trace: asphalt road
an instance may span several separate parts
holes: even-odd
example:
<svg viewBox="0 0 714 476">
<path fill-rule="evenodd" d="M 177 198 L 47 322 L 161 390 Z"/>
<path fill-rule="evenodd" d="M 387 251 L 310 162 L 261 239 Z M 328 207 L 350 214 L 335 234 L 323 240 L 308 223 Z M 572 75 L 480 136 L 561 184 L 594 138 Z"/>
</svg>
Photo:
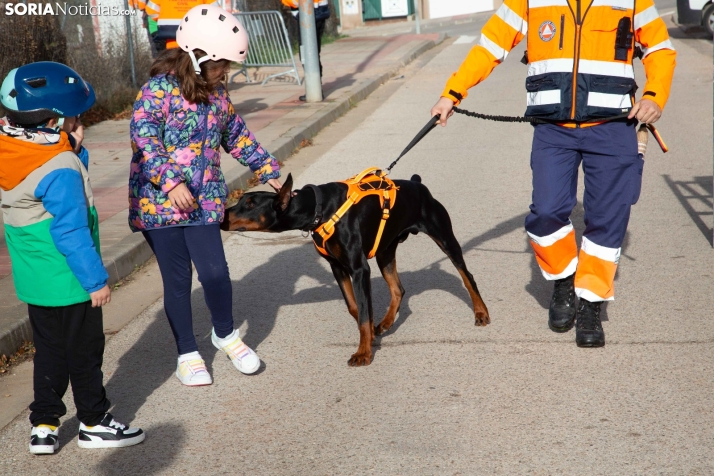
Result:
<svg viewBox="0 0 714 476">
<path fill-rule="evenodd" d="M 542 280 L 522 229 L 530 198 L 529 150 L 532 133 L 530 126 L 483 122 L 460 116 L 434 131 L 394 169 L 396 179 L 416 173 L 450 212 L 456 235 L 491 313 L 492 325 L 475 328 L 469 298 L 455 270 L 427 236 L 410 237 L 398 250 L 398 267 L 407 294 L 394 329 L 378 340 L 373 364 L 363 368 L 348 368 L 347 361 L 356 348 L 359 334 L 328 268 L 300 233 L 234 235 L 225 244 L 233 281 L 235 320 L 265 363 L 261 373 L 243 377 L 209 344 L 210 323 L 200 287 L 194 282 L 195 331 L 216 383 L 210 387 L 183 388 L 174 376 L 175 346 L 160 302 L 153 304 L 107 343 L 104 370 L 116 417 L 147 429 L 147 440 L 135 448 L 107 451 L 80 450 L 75 443 L 77 419 L 70 419 L 60 428 L 62 448 L 54 457 L 31 457 L 27 451 L 28 425 L 24 414 L 0 432 L 0 474 L 99 474 L 397 474 L 408 475 L 475 474 L 714 475 L 711 451 L 714 434 L 714 397 L 710 389 L 714 365 L 712 202 L 711 58 L 700 52 L 699 40 L 674 39 L 679 55 L 675 86 L 659 128 L 672 151 L 665 156 L 652 145 L 647 155 L 642 195 L 633 212 L 616 282 L 616 300 L 606 306 L 604 326 L 608 343 L 603 349 L 578 349 L 572 332 L 557 335 L 547 328 L 547 305 L 552 287 Z M 317 137 L 314 144 L 288 161 L 299 185 L 340 180 L 371 165 L 386 166 L 424 124 L 448 74 L 456 68 L 471 46 L 466 43 L 442 46 L 359 106 Z M 522 114 L 524 69 L 518 50 L 466 99 L 464 108 L 499 114 Z M 376 268 L 372 266 L 376 321 L 386 308 L 389 294 Z M 577 231 L 583 231 L 581 205 L 572 214 Z"/>
</svg>

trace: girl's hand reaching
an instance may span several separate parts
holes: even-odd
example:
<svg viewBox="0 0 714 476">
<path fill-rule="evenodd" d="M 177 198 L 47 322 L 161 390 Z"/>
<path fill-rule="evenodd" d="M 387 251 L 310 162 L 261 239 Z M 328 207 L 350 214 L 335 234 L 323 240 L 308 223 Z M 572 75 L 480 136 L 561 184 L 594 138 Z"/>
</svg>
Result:
<svg viewBox="0 0 714 476">
<path fill-rule="evenodd" d="M 277 192 L 281 189 L 282 185 L 279 179 L 271 179 L 266 182 L 269 185 Z"/>
<path fill-rule="evenodd" d="M 195 201 L 193 196 L 184 183 L 181 183 L 168 192 L 168 196 L 172 204 L 179 209 L 184 210 L 192 209 L 192 206 Z"/>
</svg>

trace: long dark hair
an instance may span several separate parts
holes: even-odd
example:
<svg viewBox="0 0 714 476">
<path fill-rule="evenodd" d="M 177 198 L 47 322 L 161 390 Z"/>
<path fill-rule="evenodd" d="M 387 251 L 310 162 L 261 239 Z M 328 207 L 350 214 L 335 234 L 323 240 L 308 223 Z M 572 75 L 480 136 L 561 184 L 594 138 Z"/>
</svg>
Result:
<svg viewBox="0 0 714 476">
<path fill-rule="evenodd" d="M 150 70 L 150 76 L 154 76 L 167 73 L 173 74 L 178 80 L 182 95 L 185 99 L 194 104 L 202 103 L 207 105 L 209 96 L 225 78 L 221 76 L 212 79 L 208 79 L 216 76 L 215 72 L 226 68 L 230 64 L 230 60 L 207 61 L 201 64 L 201 76 L 196 74 L 190 57 L 188 53 L 179 48 L 172 48 L 162 52 L 153 63 Z M 198 60 L 207 54 L 198 48 L 194 53 Z"/>
</svg>

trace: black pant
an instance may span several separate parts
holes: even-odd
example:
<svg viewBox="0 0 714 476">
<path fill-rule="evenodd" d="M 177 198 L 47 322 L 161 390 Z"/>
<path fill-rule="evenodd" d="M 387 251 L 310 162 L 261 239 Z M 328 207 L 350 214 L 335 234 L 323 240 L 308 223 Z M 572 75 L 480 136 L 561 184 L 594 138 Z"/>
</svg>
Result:
<svg viewBox="0 0 714 476">
<path fill-rule="evenodd" d="M 317 41 L 318 58 L 320 69 L 320 75 L 322 79 L 323 68 L 320 57 L 321 47 L 321 40 L 324 33 L 325 28 L 327 19 L 323 19 L 321 20 L 317 20 L 315 21 Z M 298 28 L 298 35 L 299 45 L 302 46 L 302 43 L 300 31 Z M 299 23 L 298 17 L 294 17 Z M 300 55 L 302 52 L 300 50 Z"/>
<path fill-rule="evenodd" d="M 191 262 L 195 265 L 199 280 L 203 288 L 205 300 L 211 314 L 212 322 L 217 336 L 222 339 L 232 333 L 234 323 L 232 311 L 232 285 L 222 243 L 219 224 L 211 225 L 160 227 L 142 233 L 156 255 L 162 278 L 164 290 L 164 306 L 173 333 L 176 340 L 178 353 L 185 354 L 199 350 L 193 330 L 191 303 L 192 279 L 192 271 Z"/>
<path fill-rule="evenodd" d="M 102 309 L 91 307 L 91 300 L 83 303 L 59 307 L 47 307 L 28 305 L 29 316 L 32 327 L 36 352 L 34 359 L 34 400 L 30 407 L 30 420 L 33 426 L 44 424 L 59 426 L 61 417 L 67 413 L 62 399 L 71 380 L 78 419 L 87 426 L 97 425 L 110 407 L 103 385 L 102 365 L 105 340 L 103 329 Z"/>
</svg>

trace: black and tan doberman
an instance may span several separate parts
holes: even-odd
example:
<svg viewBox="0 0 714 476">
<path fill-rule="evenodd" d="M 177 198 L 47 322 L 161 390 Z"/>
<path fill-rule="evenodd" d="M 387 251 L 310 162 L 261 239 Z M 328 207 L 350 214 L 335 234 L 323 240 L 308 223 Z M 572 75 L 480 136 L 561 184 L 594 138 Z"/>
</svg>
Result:
<svg viewBox="0 0 714 476">
<path fill-rule="evenodd" d="M 334 235 L 324 243 L 325 255 L 344 297 L 349 312 L 358 323 L 360 338 L 358 350 L 348 361 L 351 366 L 369 365 L 372 360 L 372 344 L 374 337 L 388 331 L 393 324 L 405 292 L 398 275 L 395 255 L 398 245 L 406 240 L 410 234 L 424 233 L 431 237 L 456 267 L 473 302 L 476 326 L 486 326 L 490 321 L 488 310 L 480 295 L 473 277 L 466 267 L 460 246 L 453 233 L 450 217 L 444 206 L 435 199 L 416 174 L 411 180 L 394 180 L 399 192 L 391 210 L 375 255 L 378 265 L 391 293 L 391 301 L 386 314 L 378 326 L 374 326 L 368 258 L 378 232 L 383 210 L 378 196 L 369 196 L 350 208 L 335 227 Z M 226 210 L 226 216 L 221 228 L 227 231 L 252 231 L 281 232 L 289 230 L 313 230 L 321 221 L 320 216 L 330 217 L 345 203 L 348 186 L 343 183 L 335 182 L 292 191 L 293 178 L 290 174 L 279 193 L 253 192 L 244 194 L 237 204 Z"/>
</svg>

